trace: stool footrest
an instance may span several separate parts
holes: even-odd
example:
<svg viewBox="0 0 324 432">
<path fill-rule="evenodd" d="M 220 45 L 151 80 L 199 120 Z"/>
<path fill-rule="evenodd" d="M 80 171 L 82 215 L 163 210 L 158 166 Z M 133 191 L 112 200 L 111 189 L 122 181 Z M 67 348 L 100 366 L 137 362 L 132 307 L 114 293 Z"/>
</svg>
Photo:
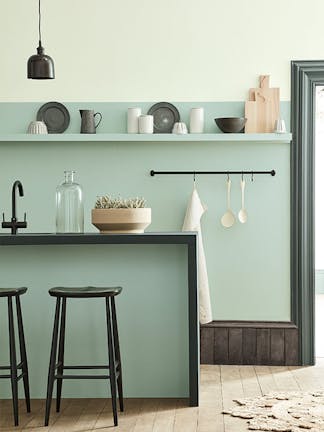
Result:
<svg viewBox="0 0 324 432">
<path fill-rule="evenodd" d="M 64 364 L 63 369 L 64 370 L 81 370 L 94 369 L 92 370 L 99 369 L 108 369 L 111 367 L 108 365 L 83 365 L 69 366 L 65 366 Z M 59 362 L 55 365 L 55 369 L 57 369 L 62 366 L 61 362 Z M 117 361 L 115 363 L 116 368 L 118 368 L 120 367 L 120 363 L 121 362 Z"/>
<path fill-rule="evenodd" d="M 54 374 L 54 379 L 109 379 L 111 378 L 110 375 L 74 375 L 60 374 L 56 374 L 55 376 Z M 118 371 L 116 371 L 115 376 L 116 374 L 116 379 L 120 376 L 120 372 Z"/>
<path fill-rule="evenodd" d="M 10 373 L 9 375 L 0 375 L 0 379 L 6 379 L 11 378 L 11 377 Z M 16 377 L 17 382 L 18 381 L 25 376 L 25 373 L 21 373 L 20 375 Z"/>
<path fill-rule="evenodd" d="M 108 375 L 70 375 L 62 374 L 58 374 L 53 377 L 56 379 L 108 379 L 111 377 Z"/>
<path fill-rule="evenodd" d="M 76 366 L 63 366 L 63 369 L 71 370 L 76 369 L 76 370 L 80 370 L 85 369 L 83 370 L 90 369 L 109 369 L 109 366 L 107 365 L 78 365 Z"/>
<path fill-rule="evenodd" d="M 12 368 L 9 366 L 0 366 L 0 370 L 9 370 Z M 21 369 L 23 365 L 23 362 L 21 362 L 17 365 L 17 369 Z"/>
</svg>

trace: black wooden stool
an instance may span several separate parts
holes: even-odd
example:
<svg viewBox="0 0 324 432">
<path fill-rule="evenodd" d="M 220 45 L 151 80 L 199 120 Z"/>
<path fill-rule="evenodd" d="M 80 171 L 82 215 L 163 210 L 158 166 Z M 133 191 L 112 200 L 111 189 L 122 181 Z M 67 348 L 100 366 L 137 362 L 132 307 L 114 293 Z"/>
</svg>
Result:
<svg viewBox="0 0 324 432">
<path fill-rule="evenodd" d="M 0 366 L 0 370 L 10 370 L 10 374 L 0 375 L 0 378 L 8 378 L 11 380 L 12 396 L 13 404 L 14 422 L 15 426 L 18 426 L 18 381 L 22 378 L 23 380 L 27 412 L 30 412 L 30 398 L 29 387 L 28 368 L 24 334 L 22 317 L 20 299 L 20 295 L 26 293 L 27 288 L 23 287 L 21 288 L 0 288 L 0 297 L 7 297 L 8 303 L 8 316 L 10 359 L 10 366 Z M 20 363 L 17 363 L 16 350 L 15 335 L 13 309 L 13 303 L 12 299 L 14 296 L 16 300 L 16 307 L 20 353 Z M 18 377 L 18 370 L 21 369 L 21 373 Z"/>
<path fill-rule="evenodd" d="M 55 378 L 57 382 L 56 412 L 60 411 L 62 384 L 63 379 L 109 379 L 111 391 L 114 425 L 118 426 L 117 409 L 117 385 L 120 409 L 124 410 L 123 403 L 122 374 L 117 321 L 116 314 L 115 301 L 114 297 L 122 291 L 122 287 L 108 287 L 104 288 L 92 287 L 71 288 L 63 287 L 57 287 L 49 290 L 50 295 L 56 297 L 56 306 L 49 369 L 46 405 L 45 422 L 45 426 L 48 426 L 54 384 Z M 96 298 L 102 297 L 106 299 L 106 309 L 108 352 L 109 364 L 101 366 L 94 365 L 80 366 L 64 366 L 64 359 L 65 326 L 66 320 L 66 298 Z M 109 375 L 72 375 L 64 374 L 64 370 L 76 370 L 103 369 L 109 369 Z"/>
</svg>

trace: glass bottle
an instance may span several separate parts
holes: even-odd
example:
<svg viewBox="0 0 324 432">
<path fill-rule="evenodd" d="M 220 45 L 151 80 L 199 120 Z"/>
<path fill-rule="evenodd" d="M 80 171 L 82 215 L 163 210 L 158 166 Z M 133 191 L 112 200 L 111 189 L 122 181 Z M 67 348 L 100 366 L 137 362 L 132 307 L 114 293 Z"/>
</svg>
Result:
<svg viewBox="0 0 324 432">
<path fill-rule="evenodd" d="M 84 214 L 83 195 L 81 186 L 74 182 L 74 175 L 75 171 L 64 171 L 65 179 L 63 183 L 56 188 L 56 233 L 80 233 L 84 232 Z"/>
</svg>

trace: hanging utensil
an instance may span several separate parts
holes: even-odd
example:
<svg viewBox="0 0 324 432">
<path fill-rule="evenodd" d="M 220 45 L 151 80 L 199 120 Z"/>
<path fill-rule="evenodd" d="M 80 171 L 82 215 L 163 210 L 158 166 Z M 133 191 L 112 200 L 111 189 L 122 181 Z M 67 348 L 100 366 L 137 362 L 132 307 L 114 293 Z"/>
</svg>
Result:
<svg viewBox="0 0 324 432">
<path fill-rule="evenodd" d="M 241 208 L 238 214 L 238 218 L 241 223 L 246 223 L 247 221 L 247 212 L 245 208 L 245 202 L 244 204 L 245 196 L 245 181 L 242 174 L 242 178 L 240 182 L 241 188 Z"/>
<path fill-rule="evenodd" d="M 230 199 L 231 185 L 231 181 L 228 175 L 227 180 L 227 210 L 221 219 L 221 223 L 224 227 L 228 228 L 232 226 L 235 222 L 235 217 L 230 207 Z"/>
</svg>

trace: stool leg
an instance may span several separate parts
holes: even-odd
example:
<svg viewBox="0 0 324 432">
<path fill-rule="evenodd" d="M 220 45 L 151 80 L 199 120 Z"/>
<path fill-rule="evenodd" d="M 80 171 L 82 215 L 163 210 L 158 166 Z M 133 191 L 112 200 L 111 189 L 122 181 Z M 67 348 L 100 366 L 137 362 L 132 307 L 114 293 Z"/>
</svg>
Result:
<svg viewBox="0 0 324 432">
<path fill-rule="evenodd" d="M 62 298 L 62 307 L 61 318 L 60 329 L 59 346 L 58 357 L 58 361 L 59 367 L 58 365 L 57 373 L 58 375 L 63 374 L 64 368 L 64 354 L 65 334 L 66 312 L 66 298 Z M 56 412 L 60 412 L 61 400 L 62 387 L 63 379 L 61 378 L 57 378 L 57 387 L 56 408 Z"/>
<path fill-rule="evenodd" d="M 116 373 L 115 360 L 114 345 L 112 335 L 112 329 L 111 316 L 109 298 L 106 297 L 106 306 L 107 328 L 108 349 L 109 363 L 109 367 L 110 383 L 112 400 L 112 404 L 114 421 L 114 425 L 117 426 L 118 424 L 117 412 L 116 391 Z"/>
<path fill-rule="evenodd" d="M 55 366 L 57 350 L 59 321 L 61 300 L 58 296 L 56 303 L 56 306 L 54 322 L 50 359 L 48 377 L 47 394 L 46 403 L 45 422 L 45 426 L 48 426 L 52 399 L 53 389 L 55 378 Z"/>
<path fill-rule="evenodd" d="M 118 330 L 115 302 L 114 296 L 112 296 L 111 299 L 112 318 L 113 328 L 113 333 L 115 350 L 115 354 L 116 360 L 118 363 L 117 369 L 119 373 L 117 379 L 118 391 L 120 410 L 122 413 L 124 410 L 123 392 L 122 379 L 122 372 L 121 361 Z"/>
<path fill-rule="evenodd" d="M 30 404 L 29 377 L 28 370 L 28 365 L 27 358 L 25 341 L 23 325 L 21 307 L 20 300 L 19 296 L 16 296 L 16 301 L 17 319 L 19 334 L 19 339 L 20 353 L 22 365 L 23 380 L 25 396 L 27 412 L 29 413 L 31 411 Z"/>
<path fill-rule="evenodd" d="M 17 369 L 17 365 L 16 352 L 15 341 L 14 322 L 13 315 L 12 298 L 10 295 L 8 298 L 8 310 L 9 332 L 10 358 L 10 370 L 11 378 L 12 396 L 13 402 L 14 422 L 15 426 L 18 426 L 18 390 Z"/>
</svg>

